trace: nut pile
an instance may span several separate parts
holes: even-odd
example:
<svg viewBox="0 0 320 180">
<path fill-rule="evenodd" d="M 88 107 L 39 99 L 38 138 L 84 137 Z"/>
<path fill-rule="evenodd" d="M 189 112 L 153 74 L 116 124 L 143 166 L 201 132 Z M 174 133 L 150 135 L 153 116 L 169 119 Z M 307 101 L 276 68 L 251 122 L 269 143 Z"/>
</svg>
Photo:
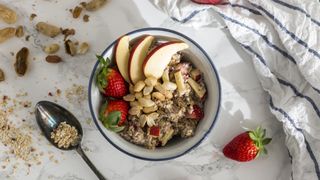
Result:
<svg viewBox="0 0 320 180">
<path fill-rule="evenodd" d="M 69 148 L 70 146 L 74 146 L 78 144 L 79 140 L 79 136 L 78 132 L 76 128 L 70 125 L 65 122 L 63 122 L 58 125 L 58 126 L 51 134 L 51 139 L 57 144 L 59 148 Z"/>
</svg>

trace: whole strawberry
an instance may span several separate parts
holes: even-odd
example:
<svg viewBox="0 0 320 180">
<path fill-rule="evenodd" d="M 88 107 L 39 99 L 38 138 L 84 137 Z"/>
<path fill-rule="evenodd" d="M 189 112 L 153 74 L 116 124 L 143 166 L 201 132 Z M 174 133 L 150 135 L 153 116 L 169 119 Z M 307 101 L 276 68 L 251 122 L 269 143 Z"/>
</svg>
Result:
<svg viewBox="0 0 320 180">
<path fill-rule="evenodd" d="M 104 94 L 105 96 L 117 98 L 121 98 L 127 94 L 128 92 L 128 88 L 126 83 L 124 79 L 118 71 L 114 69 L 109 67 L 110 61 L 111 60 L 107 59 L 106 60 L 102 57 L 100 56 L 96 56 L 99 60 L 102 67 L 98 75 L 97 76 L 97 82 L 100 92 Z"/>
<path fill-rule="evenodd" d="M 100 111 L 99 118 L 107 129 L 109 129 L 115 132 L 119 132 L 119 131 L 123 130 L 124 126 L 122 126 L 126 121 L 129 108 L 129 106 L 127 102 L 123 100 L 109 100 L 101 107 Z"/>
<path fill-rule="evenodd" d="M 240 134 L 233 139 L 224 147 L 223 152 L 225 156 L 231 159 L 242 162 L 250 161 L 254 159 L 260 155 L 262 153 L 267 154 L 267 151 L 264 146 L 270 143 L 271 139 L 272 138 L 265 138 L 266 132 L 266 130 L 261 128 L 262 127 L 258 127 L 255 131 L 248 131 L 241 134 Z"/>
</svg>

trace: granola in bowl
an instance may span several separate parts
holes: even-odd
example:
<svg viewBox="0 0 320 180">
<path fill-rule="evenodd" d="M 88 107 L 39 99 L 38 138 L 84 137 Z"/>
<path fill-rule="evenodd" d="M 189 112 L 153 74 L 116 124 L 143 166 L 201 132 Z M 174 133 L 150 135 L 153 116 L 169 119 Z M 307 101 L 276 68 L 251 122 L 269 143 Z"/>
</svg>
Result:
<svg viewBox="0 0 320 180">
<path fill-rule="evenodd" d="M 150 35 L 143 35 L 136 40 L 134 44 L 129 43 L 129 38 L 126 36 L 121 37 L 116 44 L 113 56 L 116 65 L 112 66 L 111 61 L 99 57 L 101 66 L 96 79 L 100 92 L 104 95 L 105 99 L 100 109 L 99 119 L 106 128 L 117 133 L 126 140 L 134 144 L 142 146 L 150 149 L 167 145 L 174 137 L 187 138 L 194 136 L 198 124 L 204 116 L 203 110 L 207 92 L 202 72 L 191 63 L 183 52 L 183 50 L 188 48 L 188 45 L 180 41 L 158 42 L 156 38 Z"/>
</svg>

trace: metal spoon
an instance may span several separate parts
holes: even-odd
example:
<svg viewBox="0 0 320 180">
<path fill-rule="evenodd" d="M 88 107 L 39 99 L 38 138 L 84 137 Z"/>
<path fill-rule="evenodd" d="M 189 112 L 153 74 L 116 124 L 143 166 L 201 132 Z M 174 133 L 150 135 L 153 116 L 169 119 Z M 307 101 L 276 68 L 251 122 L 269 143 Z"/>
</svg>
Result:
<svg viewBox="0 0 320 180">
<path fill-rule="evenodd" d="M 35 112 L 37 123 L 47 139 L 56 147 L 63 150 L 71 150 L 75 149 L 78 153 L 88 165 L 100 180 L 104 180 L 106 179 L 92 163 L 89 159 L 85 154 L 81 147 L 81 141 L 83 134 L 82 128 L 80 123 L 79 122 L 74 116 L 74 115 L 64 108 L 52 102 L 46 101 L 41 101 L 36 104 L 36 108 Z M 63 122 L 65 122 L 70 125 L 75 127 L 77 129 L 79 136 L 79 140 L 77 144 L 68 148 L 58 147 L 51 138 L 51 132 L 58 127 L 58 125 Z"/>
</svg>

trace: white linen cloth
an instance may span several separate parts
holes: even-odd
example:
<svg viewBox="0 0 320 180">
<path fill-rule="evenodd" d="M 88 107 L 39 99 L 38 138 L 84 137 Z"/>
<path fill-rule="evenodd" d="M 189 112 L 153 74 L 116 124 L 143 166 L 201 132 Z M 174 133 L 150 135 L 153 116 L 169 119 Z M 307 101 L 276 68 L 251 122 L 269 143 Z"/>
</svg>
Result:
<svg viewBox="0 0 320 180">
<path fill-rule="evenodd" d="M 320 83 L 320 4 L 319 0 L 231 0 L 220 5 L 215 6 L 211 5 L 200 5 L 188 0 L 150 0 L 155 6 L 166 13 L 174 20 L 187 25 L 198 26 L 207 26 L 217 22 L 223 22 L 223 25 L 227 26 L 234 39 L 252 56 L 253 66 L 264 90 L 270 94 L 270 110 L 283 124 L 283 129 L 286 135 L 286 144 L 292 161 L 292 179 L 297 180 L 320 180 L 320 171 L 319 167 L 320 155 Z"/>
</svg>

